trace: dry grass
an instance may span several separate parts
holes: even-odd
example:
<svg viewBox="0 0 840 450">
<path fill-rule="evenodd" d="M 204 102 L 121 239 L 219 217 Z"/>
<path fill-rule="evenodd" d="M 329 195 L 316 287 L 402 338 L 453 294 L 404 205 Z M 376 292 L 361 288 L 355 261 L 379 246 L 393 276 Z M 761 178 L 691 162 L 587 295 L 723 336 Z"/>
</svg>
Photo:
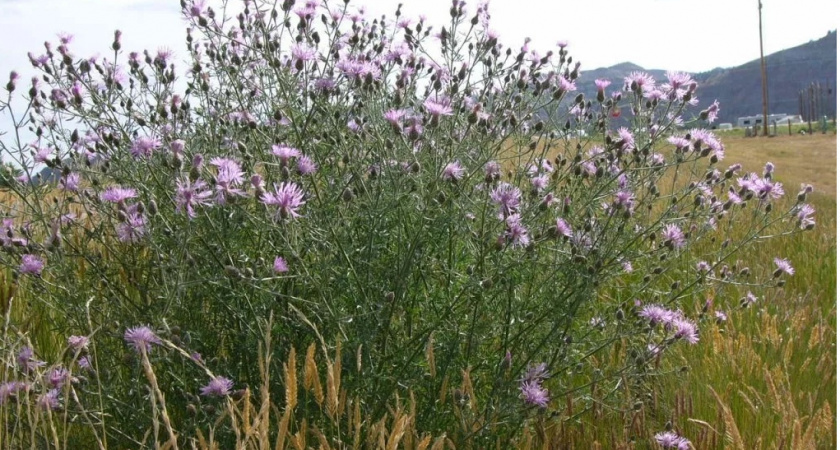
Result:
<svg viewBox="0 0 840 450">
<path fill-rule="evenodd" d="M 812 184 L 817 192 L 836 197 L 836 161 L 837 136 L 830 134 L 807 135 L 780 136 L 772 138 L 748 138 L 731 136 L 723 138 L 727 152 L 725 162 L 741 162 L 747 170 L 760 172 L 766 162 L 773 162 L 778 167 L 777 176 L 787 183 L 789 190 L 797 189 L 799 184 L 806 182 Z"/>
</svg>

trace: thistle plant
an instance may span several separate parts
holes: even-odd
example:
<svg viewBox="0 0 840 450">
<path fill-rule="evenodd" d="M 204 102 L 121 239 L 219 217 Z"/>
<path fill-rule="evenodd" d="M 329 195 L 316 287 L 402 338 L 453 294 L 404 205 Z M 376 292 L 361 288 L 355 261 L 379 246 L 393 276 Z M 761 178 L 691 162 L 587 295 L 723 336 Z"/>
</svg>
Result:
<svg viewBox="0 0 840 450">
<path fill-rule="evenodd" d="M 673 345 L 701 345 L 698 328 L 726 319 L 728 310 L 748 306 L 762 289 L 781 287 L 794 270 L 780 255 L 769 255 L 766 268 L 746 268 L 738 260 L 739 251 L 760 241 L 814 228 L 805 185 L 790 208 L 780 201 L 785 192 L 769 163 L 763 174 L 744 173 L 738 164 L 725 165 L 725 146 L 708 128 L 721 106 L 715 101 L 694 118 L 687 111 L 698 102 L 697 84 L 688 74 L 672 72 L 663 80 L 632 72 L 621 87 L 599 79 L 596 99 L 575 92 L 580 67 L 563 41 L 552 51 L 504 47 L 491 26 L 487 2 L 473 10 L 454 0 L 448 24 L 429 24 L 424 18 L 372 17 L 347 2 L 246 1 L 222 14 L 200 1 L 181 0 L 187 31 L 185 65 L 179 67 L 171 50 L 125 52 L 117 30 L 108 58 L 76 56 L 67 37 L 29 56 L 36 73 L 28 87 L 13 73 L 2 108 L 17 128 L 0 141 L 3 154 L 22 174 L 7 184 L 0 258 L 21 297 L 56 318 L 50 332 L 59 337 L 85 336 L 85 345 L 70 343 L 77 366 L 95 367 L 96 386 L 62 378 L 89 410 L 99 440 L 135 445 L 152 424 L 165 423 L 160 439 L 174 443 L 190 437 L 172 431 L 172 423 L 211 423 L 219 408 L 197 409 L 198 397 L 226 400 L 239 389 L 262 384 L 260 344 L 268 332 L 279 361 L 287 361 L 290 349 L 341 342 L 336 361 L 343 391 L 360 400 L 366 417 L 382 418 L 394 397 L 416 399 L 415 429 L 477 446 L 512 442 L 529 422 L 571 419 L 604 405 L 629 412 L 645 404 L 658 378 L 677 370 L 667 360 Z M 4 373 L 3 408 L 32 382 L 26 358 Z M 27 324 L 11 320 L 9 304 L 2 352 L 19 353 Z M 26 390 L 31 399 L 59 409 L 67 406 L 46 386 Z M 315 393 L 292 407 L 300 418 L 321 409 Z M 668 431 L 654 438 L 667 447 L 688 445 L 686 438 Z M 150 401 L 163 411 L 163 422 L 151 420 L 142 408 Z M 317 428 L 339 441 L 345 436 L 325 419 Z M 288 392 L 287 378 L 274 377 L 271 392 Z M 8 99 L 22 91 L 26 110 L 16 111 Z M 56 179 L 41 179 L 35 174 L 46 166 Z M 137 389 L 137 380 L 148 380 L 153 389 Z M 217 368 L 209 379 L 204 367 Z"/>
</svg>

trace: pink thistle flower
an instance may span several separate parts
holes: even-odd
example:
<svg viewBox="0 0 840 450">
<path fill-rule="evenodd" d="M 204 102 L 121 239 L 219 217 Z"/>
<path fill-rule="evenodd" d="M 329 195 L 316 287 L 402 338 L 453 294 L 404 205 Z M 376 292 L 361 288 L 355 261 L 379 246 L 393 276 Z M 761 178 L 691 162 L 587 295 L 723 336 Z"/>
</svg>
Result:
<svg viewBox="0 0 840 450">
<path fill-rule="evenodd" d="M 273 266 L 273 270 L 277 273 L 285 273 L 289 271 L 289 269 L 287 263 L 284 258 L 283 258 L 279 256 L 275 258 Z"/>
<path fill-rule="evenodd" d="M 162 144 L 158 139 L 147 137 L 139 137 L 133 142 L 130 152 L 135 158 L 148 157 L 156 150 L 160 148 Z"/>
<path fill-rule="evenodd" d="M 719 112 L 720 108 L 718 100 L 715 100 L 712 105 L 709 106 L 705 111 L 707 115 L 707 122 L 712 123 L 717 119 Z"/>
<path fill-rule="evenodd" d="M 77 360 L 77 363 L 80 369 L 88 371 L 93 369 L 93 366 L 90 360 L 90 357 L 86 355 L 81 357 Z"/>
<path fill-rule="evenodd" d="M 262 195 L 261 200 L 265 205 L 278 207 L 274 217 L 277 221 L 291 217 L 296 218 L 301 216 L 296 212 L 305 202 L 303 193 L 295 183 L 290 183 L 284 182 L 279 185 L 275 185 L 275 192 L 271 193 L 267 192 Z"/>
<path fill-rule="evenodd" d="M 459 160 L 445 165 L 442 176 L 444 180 L 455 182 L 462 179 L 466 170 L 461 166 Z"/>
<path fill-rule="evenodd" d="M 42 271 L 44 267 L 44 263 L 42 259 L 38 256 L 33 254 L 24 254 L 21 258 L 21 263 L 19 267 L 19 273 L 24 274 L 40 276 Z"/>
<path fill-rule="evenodd" d="M 530 243 L 530 237 L 527 229 L 521 223 L 521 218 L 519 214 L 512 214 L 505 219 L 506 227 L 505 237 L 511 242 L 514 247 L 527 247 Z"/>
<path fill-rule="evenodd" d="M 24 382 L 13 381 L 0 384 L 0 406 L 5 404 L 13 397 L 17 397 L 18 392 L 24 391 L 28 389 L 28 385 Z"/>
<path fill-rule="evenodd" d="M 283 145 L 272 145 L 272 153 L 280 159 L 281 165 L 285 166 L 291 158 L 298 158 L 301 154 L 300 150 L 295 148 Z"/>
<path fill-rule="evenodd" d="M 385 120 L 393 126 L 398 128 L 401 127 L 401 122 L 402 118 L 406 115 L 406 110 L 402 109 L 392 109 L 385 112 L 384 115 Z"/>
<path fill-rule="evenodd" d="M 645 92 L 652 89 L 655 85 L 655 80 L 647 73 L 635 71 L 637 72 L 631 72 L 630 75 L 624 78 L 625 84 L 625 88 L 628 90 L 632 90 L 635 84 L 635 86 L 638 91 Z"/>
<path fill-rule="evenodd" d="M 658 444 L 664 448 L 673 448 L 679 450 L 689 450 L 693 447 L 689 441 L 673 432 L 669 431 L 657 433 L 654 437 Z"/>
<path fill-rule="evenodd" d="M 33 349 L 27 346 L 23 346 L 16 357 L 16 361 L 19 367 L 26 373 L 35 370 L 36 368 L 44 366 L 46 363 L 35 358 Z"/>
<path fill-rule="evenodd" d="M 669 224 L 664 227 L 662 232 L 665 245 L 672 249 L 676 248 L 678 249 L 684 247 L 686 243 L 684 235 L 680 228 L 674 224 Z"/>
<path fill-rule="evenodd" d="M 144 349 L 147 353 L 152 349 L 151 344 L 161 345 L 162 342 L 148 326 L 138 326 L 138 327 L 127 329 L 124 335 L 124 340 L 138 352 L 142 352 Z"/>
<path fill-rule="evenodd" d="M 621 150 L 628 150 L 632 149 L 635 145 L 635 139 L 632 133 L 626 127 L 622 127 L 617 130 L 620 140 Z"/>
<path fill-rule="evenodd" d="M 117 226 L 117 237 L 121 242 L 130 243 L 138 242 L 146 233 L 146 221 L 142 214 L 138 212 L 137 205 L 132 205 L 125 211 L 126 219 Z"/>
<path fill-rule="evenodd" d="M 784 273 L 788 275 L 793 275 L 795 272 L 795 270 L 787 259 L 778 258 L 774 258 L 774 262 L 777 268 L 774 272 L 774 277 L 779 277 Z"/>
<path fill-rule="evenodd" d="M 520 388 L 521 396 L 526 403 L 541 408 L 546 408 L 550 400 L 548 391 L 537 381 L 528 381 L 520 383 Z"/>
<path fill-rule="evenodd" d="M 430 97 L 424 101 L 424 106 L 428 113 L 434 117 L 445 116 L 453 115 L 453 111 L 450 105 L 450 101 L 444 98 L 442 99 L 434 99 Z"/>
<path fill-rule="evenodd" d="M 795 209 L 796 216 L 801 229 L 808 229 L 812 228 L 816 223 L 812 215 L 816 212 L 813 206 L 809 204 L 802 204 Z"/>
<path fill-rule="evenodd" d="M 72 172 L 60 178 L 59 183 L 61 189 L 72 192 L 78 191 L 81 182 L 79 173 Z"/>
<path fill-rule="evenodd" d="M 59 389 L 52 389 L 47 392 L 40 395 L 36 401 L 37 405 L 42 409 L 47 410 L 47 409 L 56 410 L 60 407 L 59 396 Z"/>
<path fill-rule="evenodd" d="M 305 176 L 314 174 L 318 170 L 318 166 L 310 157 L 305 155 L 301 155 L 298 159 L 297 164 L 297 171 L 300 175 Z"/>
<path fill-rule="evenodd" d="M 62 367 L 56 367 L 50 371 L 47 375 L 47 380 L 54 388 L 58 388 L 65 384 L 66 382 L 71 380 L 70 372 L 66 369 Z"/>
<path fill-rule="evenodd" d="M 69 337 L 67 341 L 69 346 L 75 350 L 80 350 L 84 349 L 88 346 L 89 342 L 88 337 L 84 336 L 79 336 L 73 335 Z"/>
<path fill-rule="evenodd" d="M 599 91 L 604 91 L 611 83 L 609 80 L 601 79 L 596 79 L 594 83 Z"/>
<path fill-rule="evenodd" d="M 291 46 L 291 50 L 292 58 L 294 67 L 298 70 L 302 70 L 305 62 L 307 62 L 315 60 L 317 56 L 317 50 L 305 44 L 302 43 Z"/>
<path fill-rule="evenodd" d="M 485 166 L 485 181 L 490 182 L 494 181 L 499 179 L 501 175 L 501 167 L 498 163 L 494 161 L 489 161 Z"/>
<path fill-rule="evenodd" d="M 549 178 L 547 174 L 543 174 L 536 177 L 530 178 L 530 182 L 532 186 L 537 192 L 541 192 L 547 188 L 549 182 Z"/>
<path fill-rule="evenodd" d="M 105 190 L 100 196 L 101 200 L 113 203 L 119 203 L 123 202 L 128 199 L 137 197 L 137 193 L 135 189 L 129 188 L 123 188 L 118 186 L 114 186 Z"/>
<path fill-rule="evenodd" d="M 699 340 L 699 333 L 695 324 L 688 320 L 681 318 L 677 318 L 670 323 L 671 327 L 675 330 L 675 338 L 684 340 L 690 344 L 696 344 Z"/>
<path fill-rule="evenodd" d="M 521 200 L 521 191 L 516 187 L 508 183 L 502 183 L 490 193 L 490 197 L 493 203 L 499 205 L 500 209 L 499 218 L 503 219 L 518 211 Z"/>
<path fill-rule="evenodd" d="M 195 211 L 195 206 L 210 206 L 212 203 L 208 200 L 212 195 L 211 191 L 207 190 L 207 183 L 202 180 L 197 180 L 193 183 L 188 179 L 184 179 L 177 182 L 175 199 L 176 207 L 176 212 L 186 211 L 189 218 L 195 218 L 197 215 Z"/>
<path fill-rule="evenodd" d="M 170 143 L 170 148 L 173 154 L 179 156 L 183 155 L 185 147 L 185 141 L 180 139 L 176 140 L 175 140 Z"/>
<path fill-rule="evenodd" d="M 233 381 L 224 377 L 213 377 L 207 385 L 201 388 L 200 393 L 202 396 L 215 397 L 224 397 L 230 394 L 230 392 L 233 387 Z"/>
</svg>

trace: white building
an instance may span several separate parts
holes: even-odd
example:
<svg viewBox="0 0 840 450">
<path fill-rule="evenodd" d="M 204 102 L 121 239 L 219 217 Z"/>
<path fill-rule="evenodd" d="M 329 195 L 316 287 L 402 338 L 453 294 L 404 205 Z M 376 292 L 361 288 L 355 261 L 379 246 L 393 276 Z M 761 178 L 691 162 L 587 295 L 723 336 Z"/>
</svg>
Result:
<svg viewBox="0 0 840 450">
<path fill-rule="evenodd" d="M 754 115 L 756 116 L 739 117 L 735 126 L 743 128 L 763 125 L 763 115 Z M 789 116 L 788 114 L 768 114 L 768 124 L 771 125 L 775 123 L 778 124 L 786 123 Z M 795 122 L 792 118 L 791 123 Z"/>
</svg>

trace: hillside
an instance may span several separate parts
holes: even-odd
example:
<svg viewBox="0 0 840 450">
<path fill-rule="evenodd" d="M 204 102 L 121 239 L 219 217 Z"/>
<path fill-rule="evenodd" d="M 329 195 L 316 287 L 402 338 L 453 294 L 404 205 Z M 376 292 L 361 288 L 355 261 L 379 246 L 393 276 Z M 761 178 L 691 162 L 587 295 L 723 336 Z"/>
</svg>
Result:
<svg viewBox="0 0 840 450">
<path fill-rule="evenodd" d="M 836 117 L 837 43 L 836 29 L 822 38 L 766 56 L 769 99 L 769 113 L 799 114 L 799 91 L 808 87 L 810 83 L 819 82 L 825 89 L 826 83 L 831 92 L 825 94 L 824 113 L 831 117 Z M 692 74 L 699 83 L 700 107 L 705 107 L 716 98 L 722 105 L 719 122 L 735 122 L 738 117 L 761 114 L 762 106 L 760 60 L 756 59 L 734 68 L 717 68 L 707 72 Z M 633 71 L 646 71 L 659 81 L 665 78 L 665 70 L 646 69 L 629 62 L 582 72 L 576 84 L 587 97 L 595 97 L 594 79 L 607 79 L 613 82 L 611 88 L 623 85 L 623 77 Z"/>
</svg>

